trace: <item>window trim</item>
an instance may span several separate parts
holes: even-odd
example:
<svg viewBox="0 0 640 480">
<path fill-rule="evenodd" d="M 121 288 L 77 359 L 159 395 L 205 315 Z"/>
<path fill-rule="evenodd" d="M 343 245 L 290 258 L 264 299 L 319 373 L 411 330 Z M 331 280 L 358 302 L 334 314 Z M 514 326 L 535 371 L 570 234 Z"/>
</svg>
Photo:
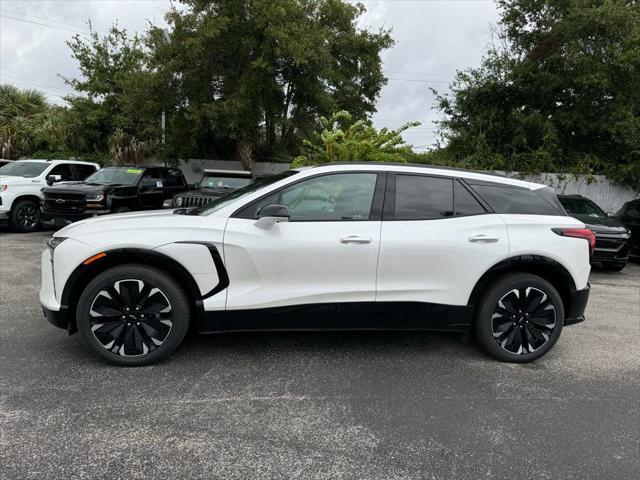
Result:
<svg viewBox="0 0 640 480">
<path fill-rule="evenodd" d="M 388 173 L 387 187 L 385 197 L 382 220 L 385 221 L 431 221 L 444 220 L 489 214 L 495 213 L 487 203 L 474 191 L 470 188 L 463 178 L 445 175 L 428 174 L 413 172 L 402 172 L 394 171 Z M 449 216 L 442 216 L 438 218 L 423 218 L 399 219 L 395 218 L 396 175 L 409 176 L 414 176 L 452 180 L 452 185 L 453 215 Z M 459 183 L 461 187 L 466 189 L 485 211 L 484 213 L 479 213 L 463 215 L 458 215 L 456 207 L 456 183 Z"/>
<path fill-rule="evenodd" d="M 254 200 L 241 206 L 232 213 L 229 218 L 236 218 L 255 221 L 257 217 L 251 218 L 240 216 L 241 212 L 268 197 L 277 193 L 278 195 L 278 201 L 281 201 L 282 191 L 298 184 L 312 179 L 329 176 L 336 175 L 367 174 L 376 174 L 376 180 L 369 218 L 367 219 L 358 219 L 336 220 L 331 219 L 323 220 L 319 219 L 315 220 L 294 219 L 290 219 L 289 222 L 294 223 L 308 223 L 313 222 L 317 223 L 338 222 L 360 222 L 381 221 L 382 217 L 382 213 L 385 197 L 385 191 L 387 183 L 387 172 L 372 170 L 355 170 L 353 171 L 343 171 L 327 172 L 308 176 L 287 184 L 275 190 L 268 192 Z"/>
</svg>

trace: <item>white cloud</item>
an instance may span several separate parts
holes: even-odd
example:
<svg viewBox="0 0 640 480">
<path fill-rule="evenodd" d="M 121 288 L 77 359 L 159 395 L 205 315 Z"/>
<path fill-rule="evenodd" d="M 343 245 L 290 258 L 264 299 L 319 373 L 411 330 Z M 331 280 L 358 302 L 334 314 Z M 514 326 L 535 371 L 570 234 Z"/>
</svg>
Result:
<svg viewBox="0 0 640 480">
<path fill-rule="evenodd" d="M 499 19 L 493 2 L 485 0 L 362 0 L 368 10 L 361 20 L 361 26 L 376 30 L 381 27 L 390 27 L 397 46 L 383 53 L 384 69 L 390 82 L 383 88 L 373 120 L 376 126 L 395 128 L 408 121 L 417 120 L 423 122 L 421 128 L 406 133 L 407 141 L 417 146 L 430 145 L 434 140 L 434 121 L 440 117 L 433 109 L 434 99 L 428 87 L 444 91 L 457 70 L 477 65 L 490 39 L 490 25 Z M 150 23 L 164 24 L 163 14 L 170 6 L 170 0 L 0 0 L 0 81 L 13 83 L 22 87 L 40 88 L 46 91 L 52 101 L 61 102 L 60 96 L 70 91 L 59 76 L 74 77 L 78 75 L 77 65 L 65 43 L 76 31 L 88 31 L 88 20 L 95 30 L 106 31 L 115 22 L 130 31 L 145 31 Z"/>
</svg>

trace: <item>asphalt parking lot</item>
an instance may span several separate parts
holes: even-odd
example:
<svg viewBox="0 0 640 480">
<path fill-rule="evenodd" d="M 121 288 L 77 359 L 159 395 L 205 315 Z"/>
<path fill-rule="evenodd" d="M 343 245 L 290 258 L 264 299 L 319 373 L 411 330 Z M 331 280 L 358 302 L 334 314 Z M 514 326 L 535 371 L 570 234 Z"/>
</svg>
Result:
<svg viewBox="0 0 640 480">
<path fill-rule="evenodd" d="M 640 474 L 640 264 L 631 264 L 621 273 L 594 271 L 586 322 L 565 329 L 555 349 L 536 364 L 518 365 L 499 363 L 484 356 L 471 341 L 458 335 L 419 333 L 303 333 L 231 334 L 191 337 L 173 357 L 161 364 L 132 370 L 109 366 L 92 357 L 77 335 L 70 337 L 44 320 L 37 297 L 39 286 L 39 256 L 49 232 L 21 235 L 0 231 L 0 479 L 158 478 L 257 479 L 363 479 L 522 478 L 630 479 Z"/>
</svg>

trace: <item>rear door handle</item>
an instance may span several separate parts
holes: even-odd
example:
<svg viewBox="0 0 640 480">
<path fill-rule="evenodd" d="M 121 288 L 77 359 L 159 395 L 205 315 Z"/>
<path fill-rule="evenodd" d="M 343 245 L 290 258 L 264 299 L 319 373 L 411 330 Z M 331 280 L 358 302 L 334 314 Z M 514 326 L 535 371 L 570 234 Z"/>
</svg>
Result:
<svg viewBox="0 0 640 480">
<path fill-rule="evenodd" d="M 364 237 L 356 235 L 351 235 L 344 237 L 340 238 L 340 243 L 345 244 L 353 243 L 358 244 L 367 244 L 371 243 L 371 238 L 369 237 Z"/>
<path fill-rule="evenodd" d="M 483 234 L 478 234 L 468 238 L 469 242 L 476 243 L 494 243 L 498 242 L 499 238 L 498 237 L 490 236 Z"/>
</svg>

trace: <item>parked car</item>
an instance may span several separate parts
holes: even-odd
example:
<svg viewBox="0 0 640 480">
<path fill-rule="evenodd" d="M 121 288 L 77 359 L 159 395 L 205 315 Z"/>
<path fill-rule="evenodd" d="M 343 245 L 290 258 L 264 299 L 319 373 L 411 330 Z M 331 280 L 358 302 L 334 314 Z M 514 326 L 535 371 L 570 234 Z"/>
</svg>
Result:
<svg viewBox="0 0 640 480">
<path fill-rule="evenodd" d="M 435 329 L 464 332 L 472 330 L 486 352 L 503 361 L 526 362 L 542 357 L 555 344 L 564 326 L 582 321 L 589 293 L 590 252 L 595 240 L 592 232 L 579 221 L 566 215 L 551 188 L 518 180 L 461 170 L 407 165 L 351 162 L 290 171 L 250 184 L 197 209 L 128 214 L 92 219 L 64 228 L 52 237 L 42 257 L 41 304 L 50 323 L 79 333 L 90 349 L 102 359 L 121 365 L 146 365 L 166 357 L 180 345 L 192 321 L 203 334 L 231 330 L 316 329 Z"/>
<path fill-rule="evenodd" d="M 37 159 L 39 160 L 21 160 L 12 162 L 0 168 L 0 222 L 7 221 L 12 229 L 19 232 L 33 232 L 40 226 L 40 212 L 39 208 L 41 189 L 54 183 L 78 180 L 83 180 L 100 168 L 98 164 L 78 161 Z"/>
<path fill-rule="evenodd" d="M 0 159 L 0 168 L 8 164 L 13 162 L 13 160 L 5 159 Z"/>
<path fill-rule="evenodd" d="M 630 233 L 628 229 L 610 213 L 605 213 L 599 206 L 589 199 L 580 195 L 557 195 L 560 201 L 569 215 L 585 223 L 586 227 L 592 230 L 596 238 L 595 250 L 591 258 L 592 262 L 600 262 L 605 269 L 619 271 L 624 268 L 629 258 L 629 243 Z"/>
<path fill-rule="evenodd" d="M 198 207 L 210 202 L 233 191 L 246 186 L 252 182 L 251 172 L 243 171 L 223 170 L 205 169 L 202 179 L 195 189 L 176 195 L 173 200 L 173 206 L 178 208 L 183 207 Z"/>
<path fill-rule="evenodd" d="M 630 256 L 636 258 L 640 258 L 640 198 L 625 203 L 620 210 L 616 213 L 615 218 L 631 231 L 631 236 L 629 240 Z"/>
<path fill-rule="evenodd" d="M 182 173 L 178 169 L 163 167 L 105 167 L 89 177 L 83 182 L 76 182 L 44 188 L 41 214 L 43 223 L 64 226 L 78 220 L 111 213 L 119 213 L 138 210 L 161 209 L 165 201 L 172 198 L 175 194 L 186 189 L 186 182 Z"/>
</svg>

